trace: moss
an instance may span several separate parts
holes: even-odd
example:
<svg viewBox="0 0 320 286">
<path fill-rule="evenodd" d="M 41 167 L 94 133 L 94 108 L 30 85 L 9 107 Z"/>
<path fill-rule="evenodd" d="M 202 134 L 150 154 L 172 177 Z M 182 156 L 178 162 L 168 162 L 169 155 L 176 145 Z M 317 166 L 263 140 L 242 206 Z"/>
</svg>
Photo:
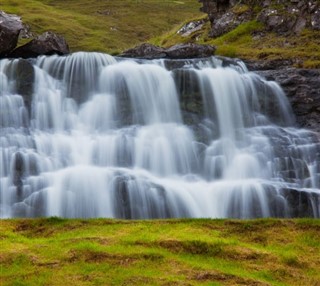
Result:
<svg viewBox="0 0 320 286">
<path fill-rule="evenodd" d="M 226 285 L 297 285 L 297 280 L 302 285 L 316 285 L 320 278 L 319 254 L 320 220 L 285 220 L 269 219 L 244 221 L 236 220 L 213 220 L 207 219 L 132 221 L 124 221 L 104 219 L 74 220 L 55 218 L 48 219 L 2 220 L 0 225 L 1 241 L 0 256 L 2 285 L 85 285 L 209 285 L 213 281 Z"/>
</svg>

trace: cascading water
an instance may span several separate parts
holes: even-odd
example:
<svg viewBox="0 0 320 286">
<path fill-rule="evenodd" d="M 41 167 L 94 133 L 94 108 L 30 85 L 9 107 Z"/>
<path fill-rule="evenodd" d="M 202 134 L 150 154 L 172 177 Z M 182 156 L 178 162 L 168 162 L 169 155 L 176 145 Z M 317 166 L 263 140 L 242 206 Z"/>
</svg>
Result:
<svg viewBox="0 0 320 286">
<path fill-rule="evenodd" d="M 286 98 L 279 86 L 247 71 L 243 63 L 239 62 L 224 68 L 218 58 L 212 58 L 187 62 L 141 61 L 118 59 L 100 53 L 76 53 L 66 57 L 39 57 L 34 63 L 23 60 L 0 60 L 0 125 L 1 129 L 0 146 L 0 207 L 1 217 L 32 217 L 37 216 L 147 218 L 188 217 L 235 217 L 244 218 L 276 216 L 281 217 L 309 216 L 320 217 L 320 145 L 318 135 L 310 131 L 293 128 L 292 112 Z"/>
</svg>

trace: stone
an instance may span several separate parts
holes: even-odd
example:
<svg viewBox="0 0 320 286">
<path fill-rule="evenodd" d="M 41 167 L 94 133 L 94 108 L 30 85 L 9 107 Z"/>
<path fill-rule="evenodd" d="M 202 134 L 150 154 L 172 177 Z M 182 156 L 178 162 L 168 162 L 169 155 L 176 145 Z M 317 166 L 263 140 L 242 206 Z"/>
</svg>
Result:
<svg viewBox="0 0 320 286">
<path fill-rule="evenodd" d="M 240 23 L 236 18 L 236 15 L 232 12 L 228 12 L 224 14 L 221 17 L 214 21 L 212 25 L 212 29 L 210 35 L 210 37 L 218 37 L 228 32 L 237 27 Z"/>
<path fill-rule="evenodd" d="M 21 20 L 19 16 L 8 14 L 2 11 L 0 11 L 0 58 L 2 57 L 6 57 L 16 46 L 17 45 L 20 32 L 23 28 L 23 25 Z"/>
<path fill-rule="evenodd" d="M 177 34 L 179 34 L 183 37 L 187 37 L 193 33 L 198 31 L 201 30 L 204 25 L 206 21 L 204 20 L 200 20 L 198 21 L 192 21 L 186 24 L 180 29 L 178 30 Z"/>
<path fill-rule="evenodd" d="M 192 44 L 181 44 L 175 45 L 167 49 L 166 52 L 168 58 L 174 59 L 201 58 L 208 57 L 214 55 L 215 50 L 216 50 L 214 46 L 208 45 L 202 45 L 196 44 L 190 43 Z"/>
<path fill-rule="evenodd" d="M 17 63 L 15 76 L 16 78 L 16 90 L 18 94 L 22 95 L 26 106 L 29 112 L 31 111 L 32 97 L 33 93 L 35 76 L 35 72 L 32 64 L 26 60 L 24 59 L 20 59 L 18 63 Z"/>
<path fill-rule="evenodd" d="M 208 45 L 203 45 L 191 43 L 192 44 L 178 44 L 166 49 L 146 43 L 141 45 L 123 52 L 120 56 L 123 57 L 135 58 L 150 59 L 158 59 L 163 58 L 176 59 L 180 59 L 199 58 L 208 57 L 213 55 L 215 51 L 215 47 Z"/>
<path fill-rule="evenodd" d="M 302 32 L 302 31 L 306 26 L 307 21 L 306 20 L 304 17 L 299 17 L 296 23 L 295 22 L 294 30 L 293 28 L 294 33 L 298 34 Z"/>
<path fill-rule="evenodd" d="M 257 73 L 269 80 L 273 80 L 280 84 L 288 98 L 296 118 L 296 124 L 300 127 L 310 129 L 320 134 L 320 80 L 319 82 L 320 74 L 320 69 L 302 69 L 289 67 L 290 62 L 287 62 L 288 66 L 284 64 L 276 66 L 270 63 L 265 65 L 264 68 L 260 65 L 260 70 L 256 70 Z M 249 64 L 250 71 L 254 67 Z"/>
<path fill-rule="evenodd" d="M 120 54 L 121 57 L 136 58 L 150 59 L 154 59 L 165 58 L 166 56 L 165 50 L 162 48 L 151 44 L 145 43 L 130 49 L 129 49 Z"/>
<path fill-rule="evenodd" d="M 31 58 L 36 57 L 42 55 L 51 55 L 55 54 L 62 55 L 70 53 L 68 45 L 66 41 L 63 37 L 56 34 L 52 32 L 46 32 L 24 45 L 15 49 L 9 56 L 13 58 Z"/>
<path fill-rule="evenodd" d="M 319 8 L 312 14 L 311 19 L 311 25 L 312 29 L 316 30 L 320 30 L 320 8 Z"/>
</svg>

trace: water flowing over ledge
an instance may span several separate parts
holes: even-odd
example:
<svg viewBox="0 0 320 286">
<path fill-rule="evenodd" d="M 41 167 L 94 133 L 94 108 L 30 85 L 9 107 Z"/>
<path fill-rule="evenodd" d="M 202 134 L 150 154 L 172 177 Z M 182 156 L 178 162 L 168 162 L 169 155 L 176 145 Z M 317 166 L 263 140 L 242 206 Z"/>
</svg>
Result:
<svg viewBox="0 0 320 286">
<path fill-rule="evenodd" d="M 282 90 L 275 82 L 267 81 L 253 73 L 249 73 L 242 61 L 234 61 L 228 65 L 218 58 L 177 61 L 155 60 L 151 61 L 119 59 L 104 54 L 79 52 L 66 57 L 40 57 L 31 64 L 26 61 L 28 79 L 22 78 L 21 60 L 0 60 L 0 124 L 1 128 L 0 147 L 0 217 L 33 217 L 37 216 L 143 218 L 196 217 L 226 217 L 249 218 L 274 216 L 281 217 L 311 216 L 320 218 L 320 147 L 318 135 L 310 131 L 295 128 L 292 111 Z"/>
</svg>

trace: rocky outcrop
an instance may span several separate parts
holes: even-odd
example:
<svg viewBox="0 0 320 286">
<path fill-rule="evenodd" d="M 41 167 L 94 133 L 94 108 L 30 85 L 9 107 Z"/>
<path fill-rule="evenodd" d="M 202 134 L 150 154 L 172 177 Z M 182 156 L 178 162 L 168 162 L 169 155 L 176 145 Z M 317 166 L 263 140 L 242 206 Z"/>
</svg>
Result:
<svg viewBox="0 0 320 286">
<path fill-rule="evenodd" d="M 150 59 L 154 59 L 165 58 L 166 56 L 165 50 L 163 48 L 146 43 L 143 43 L 143 44 L 127 50 L 120 54 L 121 57 L 138 58 Z"/>
<path fill-rule="evenodd" d="M 23 25 L 21 20 L 19 16 L 13 15 L 8 14 L 2 11 L 0 11 L 0 58 L 6 56 L 16 47 L 18 40 L 20 32 L 23 28 Z"/>
<path fill-rule="evenodd" d="M 63 37 L 56 34 L 52 32 L 46 32 L 39 36 L 35 37 L 35 35 L 27 24 L 24 24 L 19 16 L 15 15 L 8 14 L 0 10 L 0 58 L 29 58 L 36 57 L 40 55 L 49 55 L 56 54 L 63 55 L 69 53 L 69 49 L 68 45 Z M 17 48 L 16 47 L 18 43 L 19 38 L 29 39 L 34 38 L 26 44 Z"/>
<path fill-rule="evenodd" d="M 320 69 L 308 69 L 294 68 L 290 66 L 290 61 L 281 61 L 258 62 L 248 62 L 247 64 L 248 68 L 269 80 L 273 80 L 280 84 L 287 96 L 290 102 L 297 121 L 297 125 L 300 127 L 308 128 L 320 133 Z"/>
<path fill-rule="evenodd" d="M 181 44 L 175 45 L 169 48 L 163 48 L 149 44 L 145 43 L 134 48 L 127 50 L 120 55 L 122 57 L 136 58 L 151 59 L 158 59 L 162 58 L 173 59 L 178 59 L 199 58 L 208 57 L 214 55 L 215 47 L 208 45 L 192 44 L 194 43 L 186 44 Z"/>
<path fill-rule="evenodd" d="M 13 58 L 29 58 L 36 57 L 40 55 L 50 55 L 54 54 L 63 55 L 69 53 L 69 48 L 67 43 L 63 37 L 56 34 L 52 32 L 45 32 L 28 43 L 15 49 L 9 56 Z"/>
<path fill-rule="evenodd" d="M 315 30 L 320 30 L 320 2 L 315 0 L 306 1 L 284 0 L 263 0 L 257 1 L 245 0 L 241 1 L 227 0 L 198 0 L 203 3 L 202 11 L 208 14 L 211 25 L 211 31 L 209 35 L 212 37 L 217 37 L 232 30 L 242 23 L 247 22 L 252 20 L 256 20 L 263 23 L 266 31 L 274 32 L 280 35 L 299 34 L 303 29 L 308 28 Z"/>
</svg>

